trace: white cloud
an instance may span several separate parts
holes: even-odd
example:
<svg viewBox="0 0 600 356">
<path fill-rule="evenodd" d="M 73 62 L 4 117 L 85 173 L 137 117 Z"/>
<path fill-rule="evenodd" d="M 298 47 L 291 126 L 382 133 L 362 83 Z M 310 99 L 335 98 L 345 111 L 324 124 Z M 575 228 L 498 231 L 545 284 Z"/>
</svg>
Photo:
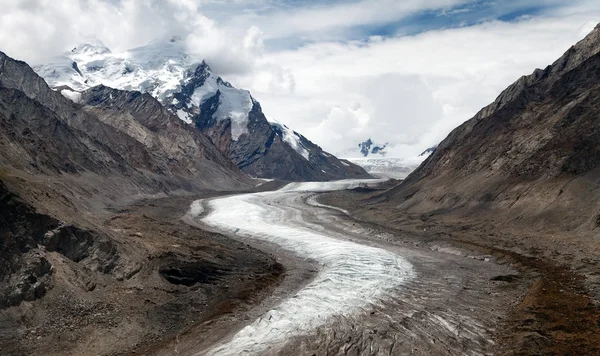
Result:
<svg viewBox="0 0 600 356">
<path fill-rule="evenodd" d="M 327 3 L 304 8 L 295 8 L 273 11 L 267 14 L 247 13 L 232 17 L 229 23 L 259 24 L 267 38 L 279 38 L 297 35 L 305 35 L 310 32 L 312 36 L 327 37 L 327 31 L 337 28 L 347 28 L 355 26 L 384 23 L 399 20 L 409 15 L 423 11 L 450 8 L 457 5 L 472 2 L 472 0 L 429 0 L 425 1 L 419 0 L 362 0 L 331 4 Z"/>
<path fill-rule="evenodd" d="M 254 27 L 246 28 L 247 34 L 245 38 L 239 38 L 201 13 L 202 1 L 186 0 L 120 0 L 116 1 L 100 0 L 63 0 L 59 1 L 39 0 L 18 1 L 10 0 L 0 0 L 0 49 L 13 57 L 35 64 L 43 61 L 80 43 L 90 39 L 99 39 L 114 51 L 121 51 L 143 45 L 153 40 L 178 35 L 186 39 L 191 53 L 201 59 L 207 59 L 221 74 L 242 73 L 251 70 L 254 62 L 254 57 L 262 52 L 263 46 L 260 29 Z"/>
<path fill-rule="evenodd" d="M 561 18 L 530 18 L 515 23 L 489 22 L 470 27 L 426 32 L 418 35 L 383 39 L 375 38 L 366 42 L 331 43 L 325 42 L 310 44 L 295 50 L 265 53 L 255 71 L 249 76 L 235 78 L 236 82 L 249 88 L 261 103 L 266 114 L 298 130 L 331 152 L 341 152 L 370 137 L 375 141 L 396 143 L 394 155 L 402 157 L 411 156 L 440 141 L 455 127 L 472 116 L 484 106 L 492 102 L 502 90 L 521 76 L 552 63 L 567 49 L 591 30 L 600 17 L 598 13 L 589 12 Z M 287 92 L 265 84 L 264 78 L 272 75 L 275 66 L 295 77 L 295 91 Z"/>
<path fill-rule="evenodd" d="M 288 125 L 333 152 L 340 152 L 370 137 L 379 142 L 396 142 L 395 156 L 411 156 L 440 141 L 452 129 L 489 103 L 507 86 L 520 76 L 550 63 L 593 28 L 600 19 L 600 4 L 592 0 L 575 0 L 566 4 L 561 0 L 539 0 L 532 3 L 550 6 L 541 14 L 509 23 L 489 21 L 469 27 L 431 31 L 412 36 L 374 36 L 356 41 L 347 40 L 354 28 L 398 22 L 425 11 L 437 11 L 442 17 L 471 12 L 475 0 L 394 1 L 390 0 L 367 0 L 302 7 L 292 6 L 291 2 L 266 0 L 238 0 L 231 2 L 212 0 L 0 0 L 0 49 L 13 57 L 35 63 L 66 50 L 87 38 L 99 38 L 112 50 L 121 51 L 147 43 L 156 38 L 179 35 L 185 39 L 191 54 L 210 63 L 214 70 L 239 87 L 250 89 L 268 116 Z M 307 44 L 295 49 L 280 50 L 269 47 L 269 39 Z M 524 7 L 518 0 L 494 4 L 509 12 Z M 331 38 L 345 40 L 332 43 Z"/>
</svg>

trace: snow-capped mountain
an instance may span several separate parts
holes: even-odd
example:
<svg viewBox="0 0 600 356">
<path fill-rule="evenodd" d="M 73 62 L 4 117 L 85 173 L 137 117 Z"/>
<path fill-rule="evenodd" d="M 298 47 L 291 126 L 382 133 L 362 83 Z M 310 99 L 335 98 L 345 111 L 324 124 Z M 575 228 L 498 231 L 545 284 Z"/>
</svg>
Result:
<svg viewBox="0 0 600 356">
<path fill-rule="evenodd" d="M 437 145 L 427 149 L 416 157 L 405 157 L 401 158 L 388 156 L 388 150 L 392 150 L 396 147 L 392 144 L 376 144 L 370 139 L 358 144 L 358 149 L 354 148 L 343 153 L 343 157 L 355 164 L 360 166 L 373 176 L 383 178 L 404 179 L 413 171 L 430 155 L 435 151 Z M 390 155 L 394 154 L 393 150 Z"/>
<path fill-rule="evenodd" d="M 386 149 L 394 146 L 387 143 L 380 144 L 382 143 L 376 143 L 370 138 L 365 141 L 361 142 L 356 146 L 337 153 L 338 156 L 347 158 L 380 157 L 385 157 L 387 153 Z"/>
<path fill-rule="evenodd" d="M 388 143 L 382 144 L 375 144 L 369 137 L 369 139 L 359 144 L 358 145 L 361 154 L 365 157 L 369 156 L 370 155 L 376 155 L 385 156 L 386 152 L 385 151 L 386 146 L 387 148 Z"/>
<path fill-rule="evenodd" d="M 185 52 L 185 45 L 178 37 L 174 37 L 167 41 L 154 41 L 145 46 L 133 49 L 123 53 L 113 53 L 105 45 L 98 41 L 82 44 L 44 64 L 35 66 L 34 70 L 47 81 L 50 87 L 67 86 L 77 91 L 84 90 L 102 84 L 109 87 L 125 90 L 136 90 L 149 93 L 161 102 L 178 90 L 183 75 L 194 62 Z"/>
<path fill-rule="evenodd" d="M 121 53 L 115 53 L 98 41 L 80 45 L 49 62 L 33 68 L 51 85 L 76 103 L 81 97 L 79 92 L 101 84 L 111 88 L 149 93 L 185 122 L 195 126 L 209 136 L 217 148 L 232 159 L 245 173 L 262 178 L 276 178 L 288 180 L 324 180 L 369 177 L 363 169 L 347 161 L 342 161 L 327 153 L 306 138 L 281 124 L 268 122 L 259 103 L 252 97 L 249 91 L 235 88 L 212 71 L 207 62 L 198 62 L 186 53 L 185 43 L 177 36 L 165 41 L 153 41 L 147 45 Z"/>
</svg>

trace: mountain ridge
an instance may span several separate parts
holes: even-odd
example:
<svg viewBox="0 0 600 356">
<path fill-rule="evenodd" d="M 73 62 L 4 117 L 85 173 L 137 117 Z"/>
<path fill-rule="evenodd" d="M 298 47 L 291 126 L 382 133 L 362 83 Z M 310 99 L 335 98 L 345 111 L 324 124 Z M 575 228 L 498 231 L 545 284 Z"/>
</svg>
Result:
<svg viewBox="0 0 600 356">
<path fill-rule="evenodd" d="M 50 82 L 53 87 L 62 88 L 69 87 L 76 90 L 62 89 L 61 93 L 75 101 L 79 100 L 80 92 L 97 85 L 103 85 L 123 90 L 131 90 L 149 93 L 183 121 L 197 127 L 210 137 L 220 151 L 231 159 L 246 173 L 254 177 L 288 180 L 326 180 L 370 177 L 363 169 L 347 161 L 342 162 L 304 137 L 277 124 L 270 124 L 257 101 L 252 97 L 249 91 L 235 88 L 213 72 L 206 61 L 196 62 L 185 53 L 185 48 L 181 41 L 156 41 L 121 54 L 115 54 L 102 45 L 81 45 L 47 64 L 36 66 L 36 71 Z"/>
<path fill-rule="evenodd" d="M 475 208 L 478 215 L 493 210 L 499 219 L 543 229 L 553 226 L 572 229 L 594 230 L 599 212 L 594 208 L 583 212 L 573 208 L 580 205 L 567 198 L 580 195 L 580 190 L 594 181 L 600 161 L 598 127 L 593 118 L 598 109 L 595 103 L 600 95 L 600 28 L 596 27 L 590 34 L 569 49 L 551 65 L 520 78 L 500 94 L 494 102 L 484 108 L 471 119 L 455 129 L 441 142 L 437 148 L 402 184 L 386 193 L 386 200 L 397 202 L 398 208 L 421 213 L 451 209 L 456 213 L 475 214 Z M 586 206 L 600 199 L 594 190 L 581 201 L 587 201 Z"/>
</svg>

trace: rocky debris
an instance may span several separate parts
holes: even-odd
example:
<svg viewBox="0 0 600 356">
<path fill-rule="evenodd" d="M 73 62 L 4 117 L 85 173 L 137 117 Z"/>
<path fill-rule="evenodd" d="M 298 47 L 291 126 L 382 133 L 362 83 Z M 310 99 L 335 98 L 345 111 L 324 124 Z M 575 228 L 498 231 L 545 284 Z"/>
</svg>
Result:
<svg viewBox="0 0 600 356">
<path fill-rule="evenodd" d="M 100 232 L 82 230 L 72 225 L 67 225 L 47 215 L 41 214 L 10 192 L 0 179 L 0 216 L 2 216 L 0 227 L 0 282 L 0 295 L 5 297 L 0 299 L 0 308 L 17 305 L 24 301 L 32 301 L 42 297 L 52 285 L 52 275 L 53 267 L 48 259 L 47 252 L 54 252 L 93 271 L 109 274 L 118 279 L 131 278 L 140 268 L 139 264 L 122 257 L 112 241 Z"/>
<path fill-rule="evenodd" d="M 284 270 L 274 258 L 228 238 L 190 227 L 179 220 L 193 199 L 189 198 L 167 198 L 139 202 L 111 215 L 103 224 L 112 234 L 113 242 L 121 249 L 119 253 L 135 259 L 131 264 L 139 263 L 136 273 L 129 278 L 121 278 L 114 272 L 108 274 L 85 263 L 94 255 L 93 244 L 87 258 L 77 262 L 55 251 L 51 252 L 42 246 L 20 257 L 33 262 L 36 255 L 42 263 L 36 269 L 34 263 L 12 275 L 14 282 L 7 292 L 15 291 L 18 282 L 35 276 L 39 283 L 22 284 L 22 295 L 12 294 L 13 298 L 18 297 L 21 302 L 0 307 L 0 341 L 3 355 L 30 355 L 34 354 L 61 355 L 67 353 L 81 355 L 111 355 L 129 353 L 135 350 L 158 347 L 197 324 L 201 325 L 213 317 L 234 312 L 239 307 L 249 308 L 270 293 L 273 284 L 277 284 Z M 44 235 L 71 234 L 72 225 L 60 225 Z M 4 294 L 5 280 L 0 281 L 0 301 L 10 301 L 9 294 Z M 129 251 L 134 246 L 136 253 Z M 44 289 L 44 294 L 36 295 Z"/>
<path fill-rule="evenodd" d="M 0 308 L 4 308 L 19 304 L 23 301 L 33 301 L 43 296 L 50 287 L 52 279 L 52 266 L 45 257 L 44 252 L 37 246 L 46 229 L 58 222 L 54 219 L 37 213 L 7 190 L 6 186 L 0 180 Z"/>
<path fill-rule="evenodd" d="M 24 301 L 34 301 L 44 296 L 48 290 L 52 285 L 52 266 L 45 257 L 43 252 L 38 250 L 31 250 L 21 255 L 12 257 L 18 260 L 19 266 L 17 270 L 11 273 L 3 274 L 0 287 L 0 309 L 18 305 Z"/>
</svg>

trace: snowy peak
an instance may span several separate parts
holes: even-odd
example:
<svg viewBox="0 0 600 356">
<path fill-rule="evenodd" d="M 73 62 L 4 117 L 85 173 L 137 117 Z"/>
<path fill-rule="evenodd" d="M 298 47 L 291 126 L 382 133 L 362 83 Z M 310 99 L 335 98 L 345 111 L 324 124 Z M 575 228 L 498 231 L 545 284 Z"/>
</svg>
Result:
<svg viewBox="0 0 600 356">
<path fill-rule="evenodd" d="M 215 146 L 248 174 L 258 177 L 291 180 L 324 180 L 369 177 L 364 170 L 347 162 L 342 162 L 285 125 L 271 125 L 267 120 L 258 102 L 254 100 L 249 91 L 236 88 L 215 73 L 206 61 L 196 61 L 186 53 L 186 43 L 177 37 L 171 37 L 120 53 L 112 52 L 101 43 L 90 43 L 78 46 L 71 51 L 35 69 L 53 88 L 60 88 L 61 94 L 76 102 L 81 101 L 81 92 L 100 85 L 121 90 L 136 91 L 149 94 L 183 121 L 199 129 L 210 138 Z"/>
<path fill-rule="evenodd" d="M 200 129 L 225 120 L 231 120 L 231 139 L 237 141 L 241 135 L 248 132 L 248 127 L 249 114 L 254 105 L 254 101 L 249 92 L 245 90 L 235 88 L 229 83 L 214 74 L 205 60 L 186 71 L 180 85 L 179 91 L 166 100 L 165 104 L 183 120 L 189 123 L 195 123 Z"/>
<path fill-rule="evenodd" d="M 373 139 L 369 138 L 353 147 L 336 153 L 336 155 L 340 157 L 351 158 L 364 158 L 368 157 L 375 158 L 380 157 L 378 158 L 385 157 L 388 153 L 388 149 L 393 149 L 394 145 L 387 142 L 382 144 L 372 140 Z"/>
<path fill-rule="evenodd" d="M 100 41 L 96 40 L 81 44 L 75 47 L 69 52 L 66 54 L 79 55 L 84 55 L 89 56 L 106 54 L 111 53 L 110 49 L 106 46 Z"/>
<path fill-rule="evenodd" d="M 369 155 L 373 154 L 377 155 L 378 154 L 384 156 L 385 152 L 384 151 L 388 144 L 389 143 L 386 143 L 381 145 L 375 144 L 369 137 L 369 139 L 359 144 L 358 145 L 361 154 L 365 157 L 369 156 Z"/>
</svg>

